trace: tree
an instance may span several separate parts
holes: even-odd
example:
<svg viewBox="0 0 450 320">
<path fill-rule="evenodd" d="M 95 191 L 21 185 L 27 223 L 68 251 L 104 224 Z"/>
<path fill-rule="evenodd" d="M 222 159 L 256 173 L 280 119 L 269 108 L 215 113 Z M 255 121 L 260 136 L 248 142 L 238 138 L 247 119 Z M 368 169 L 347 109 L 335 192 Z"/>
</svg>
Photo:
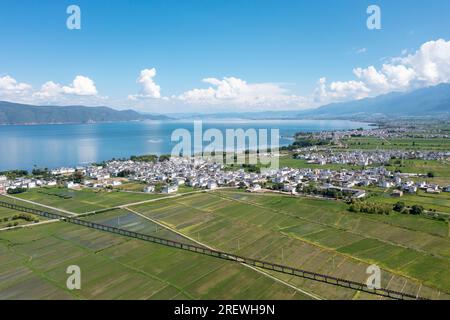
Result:
<svg viewBox="0 0 450 320">
<path fill-rule="evenodd" d="M 18 187 L 16 188 L 9 188 L 7 191 L 8 194 L 17 194 L 22 193 L 27 191 L 27 189 L 25 188 Z"/>
<path fill-rule="evenodd" d="M 394 204 L 393 209 L 394 211 L 399 212 L 403 212 L 405 210 L 406 206 L 404 202 L 396 202 L 398 203 Z"/>
<path fill-rule="evenodd" d="M 427 175 L 428 178 L 432 178 L 436 176 L 435 175 L 434 172 L 428 172 Z"/>
<path fill-rule="evenodd" d="M 84 175 L 82 171 L 78 170 L 76 170 L 74 174 L 72 176 L 73 181 L 76 183 L 82 183 L 84 179 Z"/>
<path fill-rule="evenodd" d="M 170 155 L 166 154 L 162 155 L 159 157 L 159 162 L 169 161 L 171 157 Z"/>
<path fill-rule="evenodd" d="M 418 205 L 413 205 L 410 210 L 410 214 L 415 215 L 421 215 L 423 213 L 424 209 L 422 206 Z"/>
</svg>

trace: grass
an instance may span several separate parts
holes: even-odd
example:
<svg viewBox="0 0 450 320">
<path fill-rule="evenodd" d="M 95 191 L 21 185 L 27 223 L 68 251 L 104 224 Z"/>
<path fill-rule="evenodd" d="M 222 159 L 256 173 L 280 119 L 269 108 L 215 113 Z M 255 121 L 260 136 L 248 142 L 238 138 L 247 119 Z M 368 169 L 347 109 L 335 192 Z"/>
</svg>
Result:
<svg viewBox="0 0 450 320">
<path fill-rule="evenodd" d="M 399 216 L 391 220 L 381 221 L 362 214 L 352 214 L 346 211 L 346 204 L 321 200 L 292 198 L 278 195 L 258 195 L 234 192 L 216 192 L 212 194 L 200 194 L 169 201 L 161 201 L 137 206 L 133 209 L 160 221 L 216 248 L 278 263 L 282 263 L 309 270 L 326 273 L 364 282 L 366 277 L 365 270 L 369 264 L 376 263 L 385 269 L 385 285 L 394 290 L 396 285 L 407 288 L 412 292 L 417 291 L 422 281 L 421 294 L 427 294 L 431 297 L 436 297 L 438 292 L 430 287 L 450 292 L 450 276 L 444 270 L 450 266 L 450 240 L 445 236 L 428 233 L 428 229 L 436 228 L 440 234 L 447 225 L 428 225 L 423 229 L 418 221 L 415 226 L 410 220 L 407 229 Z M 316 284 L 303 283 L 298 279 L 291 278 L 290 281 L 325 297 L 348 298 L 348 293 Z M 350 252 L 345 249 L 362 241 L 375 242 L 383 250 L 366 253 L 366 246 L 359 251 Z"/>
<path fill-rule="evenodd" d="M 307 299 L 304 295 L 288 287 L 241 265 L 197 254 L 106 233 L 64 223 L 57 223 L 50 225 L 0 233 L 0 277 L 4 280 L 0 281 L 0 299 L 227 299 Z M 65 286 L 67 278 L 66 269 L 69 265 L 78 265 L 81 269 L 81 290 L 68 291 Z"/>
<path fill-rule="evenodd" d="M 11 223 L 17 222 L 19 226 L 20 225 L 33 224 L 33 223 L 46 220 L 45 218 L 36 216 L 36 215 L 29 214 L 28 215 L 37 221 L 27 221 L 24 219 L 14 219 L 13 221 L 13 217 L 21 213 L 14 210 L 8 209 L 9 208 L 0 207 L 0 229 L 3 228 L 10 226 Z"/>
<path fill-rule="evenodd" d="M 368 201 L 373 202 L 378 202 L 383 203 L 394 204 L 400 201 L 405 203 L 408 206 L 419 205 L 423 206 L 425 210 L 429 210 L 430 211 L 434 210 L 450 214 L 450 193 L 446 192 L 442 192 L 439 194 L 432 194 L 419 190 L 417 194 L 405 194 L 400 198 L 395 198 L 391 196 L 391 192 L 380 193 L 376 193 L 370 197 Z"/>
<path fill-rule="evenodd" d="M 388 167 L 389 170 L 394 171 L 400 171 L 406 173 L 413 173 L 424 174 L 433 173 L 434 177 L 421 178 L 415 179 L 421 181 L 425 180 L 431 183 L 436 183 L 445 186 L 450 185 L 450 163 L 445 160 L 440 161 L 436 160 L 403 160 L 395 159 L 390 161 L 391 166 Z"/>
<path fill-rule="evenodd" d="M 179 198 L 166 199 L 133 206 L 134 210 L 159 221 L 215 248 L 255 258 L 362 282 L 368 277 L 365 271 L 368 265 L 374 263 L 383 268 L 382 285 L 393 290 L 404 290 L 416 294 L 419 289 L 421 295 L 431 298 L 449 298 L 444 292 L 450 292 L 450 278 L 447 271 L 450 264 L 450 240 L 448 236 L 448 224 L 441 221 L 399 214 L 384 216 L 348 212 L 346 204 L 342 202 L 285 196 L 276 194 L 252 194 L 230 190 L 187 195 Z M 84 218 L 130 230 L 183 241 L 187 240 L 123 209 L 116 209 Z M 107 207 L 107 200 L 112 198 L 112 203 L 125 200 L 109 196 L 128 194 L 118 192 L 97 194 L 90 190 L 64 193 L 64 200 L 47 192 L 35 194 L 43 203 L 54 202 L 59 206 L 73 210 L 67 202 L 74 202 L 85 210 L 86 196 Z M 86 247 L 101 257 L 104 252 L 126 250 L 121 237 L 106 238 L 92 231 L 72 237 L 69 242 L 76 241 L 77 246 Z M 286 275 L 274 274 L 278 278 L 329 299 L 354 299 L 353 291 Z M 66 240 L 65 233 L 52 226 L 38 226 L 51 230 L 49 235 L 41 235 L 52 247 L 57 240 Z M 51 251 L 46 251 L 42 254 L 56 260 L 45 262 L 52 265 L 59 262 L 58 252 L 67 252 L 69 257 L 73 254 L 69 247 L 56 248 Z M 192 298 L 220 296 L 224 294 L 209 291 L 202 295 L 187 296 Z M 32 234 L 23 233 L 13 241 L 26 242 Z M 104 289 L 99 289 L 94 293 L 88 293 L 82 298 L 110 297 L 96 294 Z M 135 263 L 124 258 L 120 263 L 135 267 Z M 155 256 L 158 265 L 160 259 L 172 264 L 171 259 Z M 183 255 L 174 260 L 181 262 L 188 258 Z M 67 189 L 56 189 L 52 192 L 67 192 Z M 135 296 L 129 293 L 114 298 Z M 114 280 L 98 280 L 99 287 L 106 281 Z M 174 277 L 180 272 L 170 269 Z M 223 286 L 231 290 L 227 282 L 222 282 Z M 178 290 L 177 297 L 185 296 Z M 358 298 L 371 298 L 363 294 Z M 175 294 L 172 288 L 168 290 L 170 294 Z M 0 232 L 0 239 L 6 234 Z M 33 247 L 35 240 L 28 244 Z M 9 272 L 9 267 L 5 267 L 5 272 Z M 30 249 L 30 254 L 36 251 Z M 107 277 L 98 275 L 102 279 Z"/>
<path fill-rule="evenodd" d="M 90 189 L 77 190 L 73 190 L 65 188 L 37 188 L 35 189 L 31 189 L 24 193 L 17 195 L 18 198 L 34 201 L 46 205 L 70 211 L 76 213 L 82 213 L 100 209 L 108 208 L 120 205 L 148 200 L 155 199 L 163 196 L 164 195 L 146 194 L 134 193 L 115 191 L 94 190 Z"/>
<path fill-rule="evenodd" d="M 382 139 L 374 137 L 354 137 L 350 138 L 341 140 L 351 149 L 365 149 L 369 150 L 380 149 L 405 150 L 423 150 L 446 151 L 450 151 L 450 143 L 449 139 L 441 138 L 426 139 L 424 138 L 402 138 Z"/>
</svg>

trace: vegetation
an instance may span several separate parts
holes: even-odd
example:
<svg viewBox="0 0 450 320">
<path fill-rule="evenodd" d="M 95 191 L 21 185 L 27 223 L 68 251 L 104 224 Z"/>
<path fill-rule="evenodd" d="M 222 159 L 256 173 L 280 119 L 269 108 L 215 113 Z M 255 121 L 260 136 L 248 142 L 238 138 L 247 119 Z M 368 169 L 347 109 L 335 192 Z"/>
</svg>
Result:
<svg viewBox="0 0 450 320">
<path fill-rule="evenodd" d="M 27 191 L 27 188 L 17 187 L 15 188 L 9 188 L 7 191 L 7 193 L 12 195 L 17 194 L 23 193 Z"/>
<path fill-rule="evenodd" d="M 307 299 L 308 297 L 272 279 L 239 264 L 138 240 L 132 239 L 62 222 L 32 228 L 25 228 L 11 232 L 0 232 L 0 265 L 6 277 L 0 282 L 0 299 L 12 299 L 19 297 L 27 299 L 203 299 Z M 71 263 L 80 266 L 84 275 L 81 290 L 68 290 L 65 285 L 67 277 L 66 270 Z M 157 235 L 168 237 L 163 228 L 158 228 Z M 113 215 L 109 220 L 118 221 Z M 155 230 L 154 226 L 148 230 Z"/>
<path fill-rule="evenodd" d="M 6 176 L 8 179 L 13 180 L 17 178 L 23 177 L 28 175 L 28 171 L 26 170 L 11 170 L 7 171 L 2 171 L 0 172 L 0 176 Z"/>
<path fill-rule="evenodd" d="M 151 154 L 149 155 L 134 156 L 134 155 L 130 157 L 130 160 L 138 162 L 156 162 L 158 158 L 158 156 Z"/>
<path fill-rule="evenodd" d="M 349 209 L 350 212 L 359 212 L 371 214 L 381 214 L 388 215 L 392 212 L 392 207 L 390 205 L 375 203 L 359 201 L 354 201 L 354 202 L 350 204 Z"/>
<path fill-rule="evenodd" d="M 376 214 L 354 215 L 349 213 L 347 203 L 267 194 L 255 194 L 231 191 L 218 192 L 192 195 L 176 199 L 158 201 L 133 207 L 138 212 L 157 219 L 178 230 L 207 244 L 224 250 L 301 268 L 357 280 L 366 278 L 365 266 L 375 263 L 384 268 L 383 273 L 388 274 L 387 278 L 399 283 L 408 283 L 405 290 L 417 290 L 422 281 L 421 293 L 428 292 L 436 297 L 438 292 L 426 286 L 436 287 L 448 292 L 450 288 L 450 278 L 443 272 L 448 266 L 450 239 L 447 238 L 448 228 L 446 222 L 424 219 L 418 216 L 395 214 Z M 320 288 L 314 287 L 313 291 L 323 296 L 330 296 L 330 288 Z M 338 291 L 334 293 L 342 298 L 346 294 Z M 385 206 L 386 211 L 392 212 L 392 206 Z M 305 290 L 312 289 L 307 285 L 301 285 Z M 334 267 L 332 263 L 333 259 L 337 262 Z M 280 248 L 285 251 L 281 256 Z M 404 274 L 410 278 L 401 278 Z"/>
</svg>

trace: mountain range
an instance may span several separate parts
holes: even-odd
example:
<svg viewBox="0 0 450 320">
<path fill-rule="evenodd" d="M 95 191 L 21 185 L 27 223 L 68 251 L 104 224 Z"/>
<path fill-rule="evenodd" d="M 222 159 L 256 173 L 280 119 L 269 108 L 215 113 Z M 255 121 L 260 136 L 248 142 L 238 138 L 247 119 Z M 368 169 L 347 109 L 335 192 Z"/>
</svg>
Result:
<svg viewBox="0 0 450 320">
<path fill-rule="evenodd" d="M 447 118 L 450 117 L 450 84 L 441 84 L 436 86 L 424 88 L 408 92 L 395 92 L 375 97 L 347 102 L 329 104 L 312 110 L 308 110 L 298 113 L 298 117 L 327 118 L 358 118 L 362 119 L 371 118 L 390 118 L 419 117 L 439 118 L 443 117 Z"/>
<path fill-rule="evenodd" d="M 431 118 L 446 119 L 450 118 L 450 84 L 442 84 L 435 86 L 407 92 L 395 92 L 371 98 L 325 105 L 318 108 L 296 111 L 235 112 L 211 114 L 184 113 L 171 115 L 171 118 L 161 115 L 139 113 L 133 110 L 117 110 L 107 107 L 65 106 L 36 106 L 0 101 L 0 125 L 11 124 L 40 124 L 73 123 L 109 122 L 126 121 L 153 120 L 165 120 L 173 118 L 184 119 L 223 119 L 227 118 L 246 119 L 353 119 L 370 121 L 379 119 L 406 118 Z"/>
<path fill-rule="evenodd" d="M 161 115 L 142 114 L 132 110 L 124 110 L 120 111 L 107 107 L 66 106 L 37 106 L 0 101 L 0 124 L 6 125 L 9 124 L 46 124 L 69 123 L 84 123 L 109 122 L 147 120 L 161 120 L 168 119 L 168 117 Z"/>
</svg>

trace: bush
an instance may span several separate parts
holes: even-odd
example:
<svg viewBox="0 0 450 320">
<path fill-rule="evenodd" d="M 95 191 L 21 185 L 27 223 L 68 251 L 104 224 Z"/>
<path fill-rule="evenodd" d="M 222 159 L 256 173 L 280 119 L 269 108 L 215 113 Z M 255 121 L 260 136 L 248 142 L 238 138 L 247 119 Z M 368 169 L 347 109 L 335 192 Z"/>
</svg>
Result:
<svg viewBox="0 0 450 320">
<path fill-rule="evenodd" d="M 18 188 L 11 189 L 13 188 L 11 188 L 7 190 L 7 193 L 10 194 L 18 194 L 23 193 L 27 191 L 27 189 L 25 188 L 18 187 Z"/>
<path fill-rule="evenodd" d="M 424 208 L 422 206 L 418 205 L 413 205 L 410 210 L 410 214 L 415 215 L 419 215 L 423 214 Z"/>
<path fill-rule="evenodd" d="M 399 212 L 403 212 L 406 208 L 406 206 L 404 202 L 396 202 L 398 203 L 394 204 L 393 209 L 394 211 Z"/>
</svg>

